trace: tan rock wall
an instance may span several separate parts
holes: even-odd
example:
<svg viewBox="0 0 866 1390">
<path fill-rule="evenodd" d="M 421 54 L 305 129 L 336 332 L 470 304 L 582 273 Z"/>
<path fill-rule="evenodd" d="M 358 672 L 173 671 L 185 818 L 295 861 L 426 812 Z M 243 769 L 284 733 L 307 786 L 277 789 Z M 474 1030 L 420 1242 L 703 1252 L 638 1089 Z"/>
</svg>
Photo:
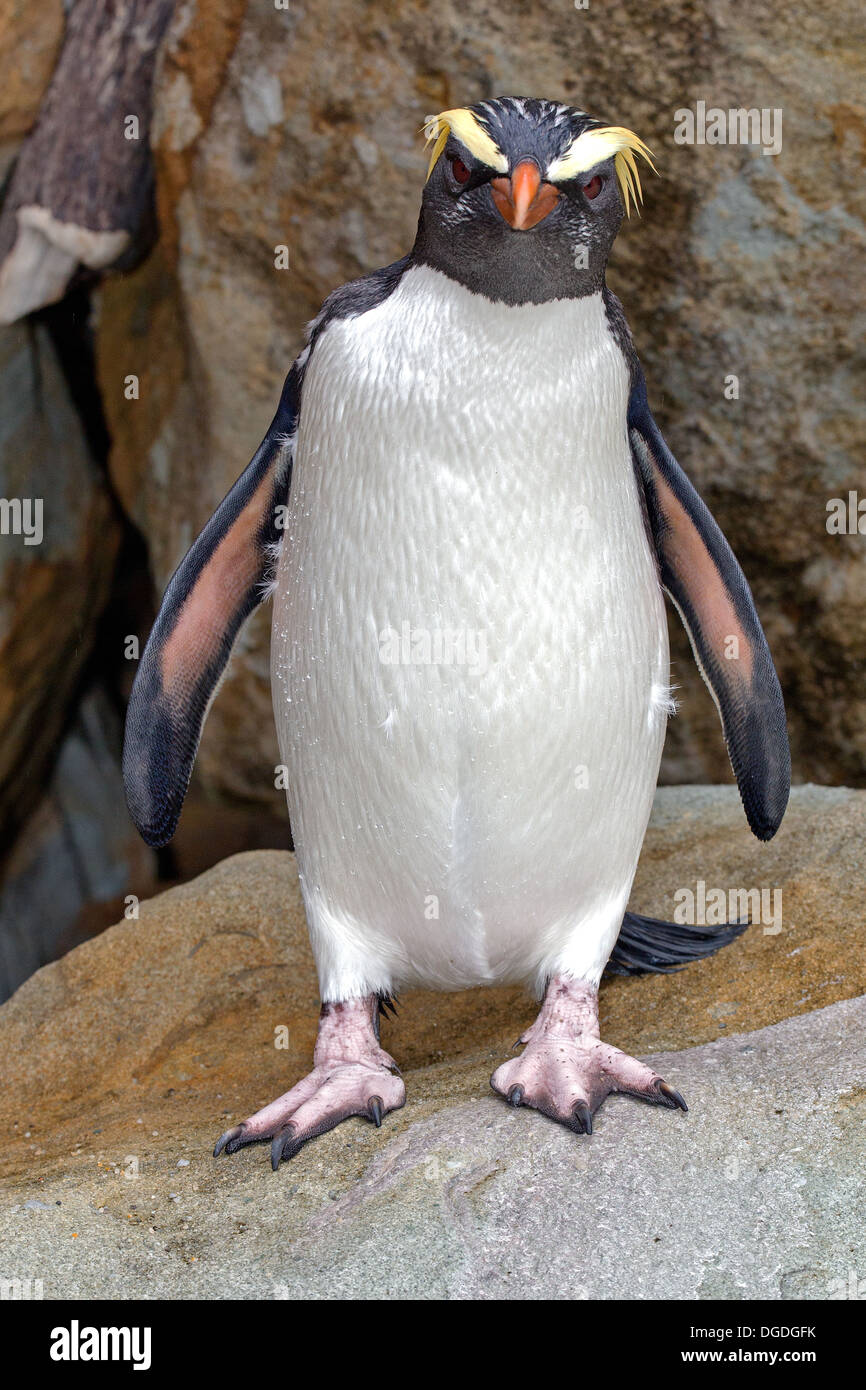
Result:
<svg viewBox="0 0 866 1390">
<path fill-rule="evenodd" d="M 22 139 L 30 129 L 36 117 L 44 91 L 50 78 L 61 44 L 64 28 L 64 0 L 41 0 L 37 5 L 31 0 L 5 0 L 0 9 L 0 148 Z"/>
</svg>

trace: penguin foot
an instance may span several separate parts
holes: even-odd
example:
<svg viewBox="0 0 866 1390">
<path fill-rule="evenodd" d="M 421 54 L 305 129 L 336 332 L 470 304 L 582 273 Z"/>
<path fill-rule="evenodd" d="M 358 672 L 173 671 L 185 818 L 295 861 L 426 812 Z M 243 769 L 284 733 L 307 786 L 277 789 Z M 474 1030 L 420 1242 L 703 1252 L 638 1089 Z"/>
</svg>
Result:
<svg viewBox="0 0 866 1390">
<path fill-rule="evenodd" d="M 312 1071 L 286 1093 L 219 1137 L 213 1155 L 230 1154 L 249 1144 L 271 1141 L 271 1164 L 275 1172 L 282 1161 L 294 1157 L 303 1144 L 353 1116 L 365 1117 L 379 1128 L 384 1115 L 405 1105 L 406 1091 L 395 1061 L 379 1046 L 378 1031 L 379 997 L 371 997 L 323 1004 Z"/>
<path fill-rule="evenodd" d="M 527 1045 L 523 1054 L 502 1064 L 491 1077 L 491 1086 L 513 1106 L 531 1107 L 578 1133 L 592 1134 L 592 1116 L 610 1093 L 628 1094 L 664 1107 L 688 1110 L 683 1097 L 647 1065 L 599 1039 L 597 990 L 588 984 L 565 977 L 555 977 L 550 981 L 538 1019 L 518 1041 Z"/>
</svg>

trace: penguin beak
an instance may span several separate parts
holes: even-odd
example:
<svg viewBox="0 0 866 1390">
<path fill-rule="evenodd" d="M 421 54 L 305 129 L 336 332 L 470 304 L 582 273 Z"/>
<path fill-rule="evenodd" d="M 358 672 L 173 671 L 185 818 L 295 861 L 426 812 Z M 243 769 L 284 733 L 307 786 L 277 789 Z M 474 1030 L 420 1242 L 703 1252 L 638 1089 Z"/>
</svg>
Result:
<svg viewBox="0 0 866 1390">
<path fill-rule="evenodd" d="M 491 180 L 491 186 L 494 203 L 505 221 L 515 230 L 527 230 L 537 225 L 553 210 L 559 199 L 559 192 L 552 184 L 542 183 L 538 168 L 532 160 L 527 159 L 520 162 L 513 171 L 511 178 L 502 177 Z"/>
</svg>

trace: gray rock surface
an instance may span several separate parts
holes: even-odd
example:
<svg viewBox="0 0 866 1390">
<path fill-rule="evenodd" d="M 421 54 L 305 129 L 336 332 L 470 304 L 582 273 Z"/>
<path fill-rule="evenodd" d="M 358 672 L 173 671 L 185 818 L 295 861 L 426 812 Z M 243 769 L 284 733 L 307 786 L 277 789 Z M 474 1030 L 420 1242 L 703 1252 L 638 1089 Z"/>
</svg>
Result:
<svg viewBox="0 0 866 1390">
<path fill-rule="evenodd" d="M 42 1279 L 45 1298 L 131 1298 L 712 1299 L 826 1299 L 866 1264 L 860 1190 L 866 1153 L 866 1001 L 862 998 L 687 1051 L 654 1057 L 654 1065 L 687 1093 L 693 1109 L 684 1117 L 617 1097 L 602 1109 L 592 1139 L 573 1135 L 531 1112 L 512 1112 L 488 1094 L 450 1103 L 396 1133 L 354 1121 L 318 1141 L 312 1161 L 273 1176 L 259 1148 L 223 1164 L 191 1149 L 187 1163 L 173 1152 L 155 1155 L 128 1184 L 129 1212 L 101 1210 L 75 1183 L 58 1177 L 5 1205 L 0 1217 L 4 1277 Z"/>
<path fill-rule="evenodd" d="M 404 1070 L 409 1102 L 380 1129 L 355 1119 L 313 1142 L 274 1175 L 263 1146 L 215 1162 L 209 1154 L 219 1132 L 287 1089 L 308 1069 L 315 1032 L 317 986 L 292 854 L 265 850 L 234 856 L 190 882 L 141 904 L 140 919 L 123 921 L 36 973 L 1 1009 L 0 1279 L 42 1279 L 45 1297 L 220 1297 L 825 1298 L 866 1274 L 861 1195 L 866 1143 L 866 964 L 862 947 L 866 791 L 797 787 L 784 825 L 769 846 L 750 837 L 734 788 L 686 787 L 659 790 L 631 902 L 635 910 L 670 916 L 676 891 L 699 880 L 728 888 L 766 885 L 784 894 L 781 931 L 754 926 L 723 952 L 673 975 L 607 979 L 601 988 L 602 1035 L 634 1055 L 648 1056 L 692 1106 L 688 1115 L 658 1110 L 621 1096 L 604 1103 L 591 1138 L 577 1137 L 530 1111 L 511 1111 L 489 1091 L 489 1076 L 535 1013 L 534 1001 L 520 989 L 479 989 L 448 995 L 408 991 L 396 1020 L 383 1021 L 383 1042 Z"/>
</svg>

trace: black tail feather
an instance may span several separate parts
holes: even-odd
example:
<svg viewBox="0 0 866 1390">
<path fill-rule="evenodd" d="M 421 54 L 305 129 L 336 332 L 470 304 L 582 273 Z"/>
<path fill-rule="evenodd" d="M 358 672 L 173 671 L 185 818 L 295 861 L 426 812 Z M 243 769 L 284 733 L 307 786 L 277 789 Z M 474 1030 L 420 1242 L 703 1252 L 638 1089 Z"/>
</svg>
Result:
<svg viewBox="0 0 866 1390">
<path fill-rule="evenodd" d="M 742 934 L 749 924 L 747 918 L 715 928 L 696 928 L 626 912 L 620 933 L 606 968 L 605 974 L 633 975 L 647 973 L 673 973 L 693 961 L 710 956 Z"/>
</svg>

